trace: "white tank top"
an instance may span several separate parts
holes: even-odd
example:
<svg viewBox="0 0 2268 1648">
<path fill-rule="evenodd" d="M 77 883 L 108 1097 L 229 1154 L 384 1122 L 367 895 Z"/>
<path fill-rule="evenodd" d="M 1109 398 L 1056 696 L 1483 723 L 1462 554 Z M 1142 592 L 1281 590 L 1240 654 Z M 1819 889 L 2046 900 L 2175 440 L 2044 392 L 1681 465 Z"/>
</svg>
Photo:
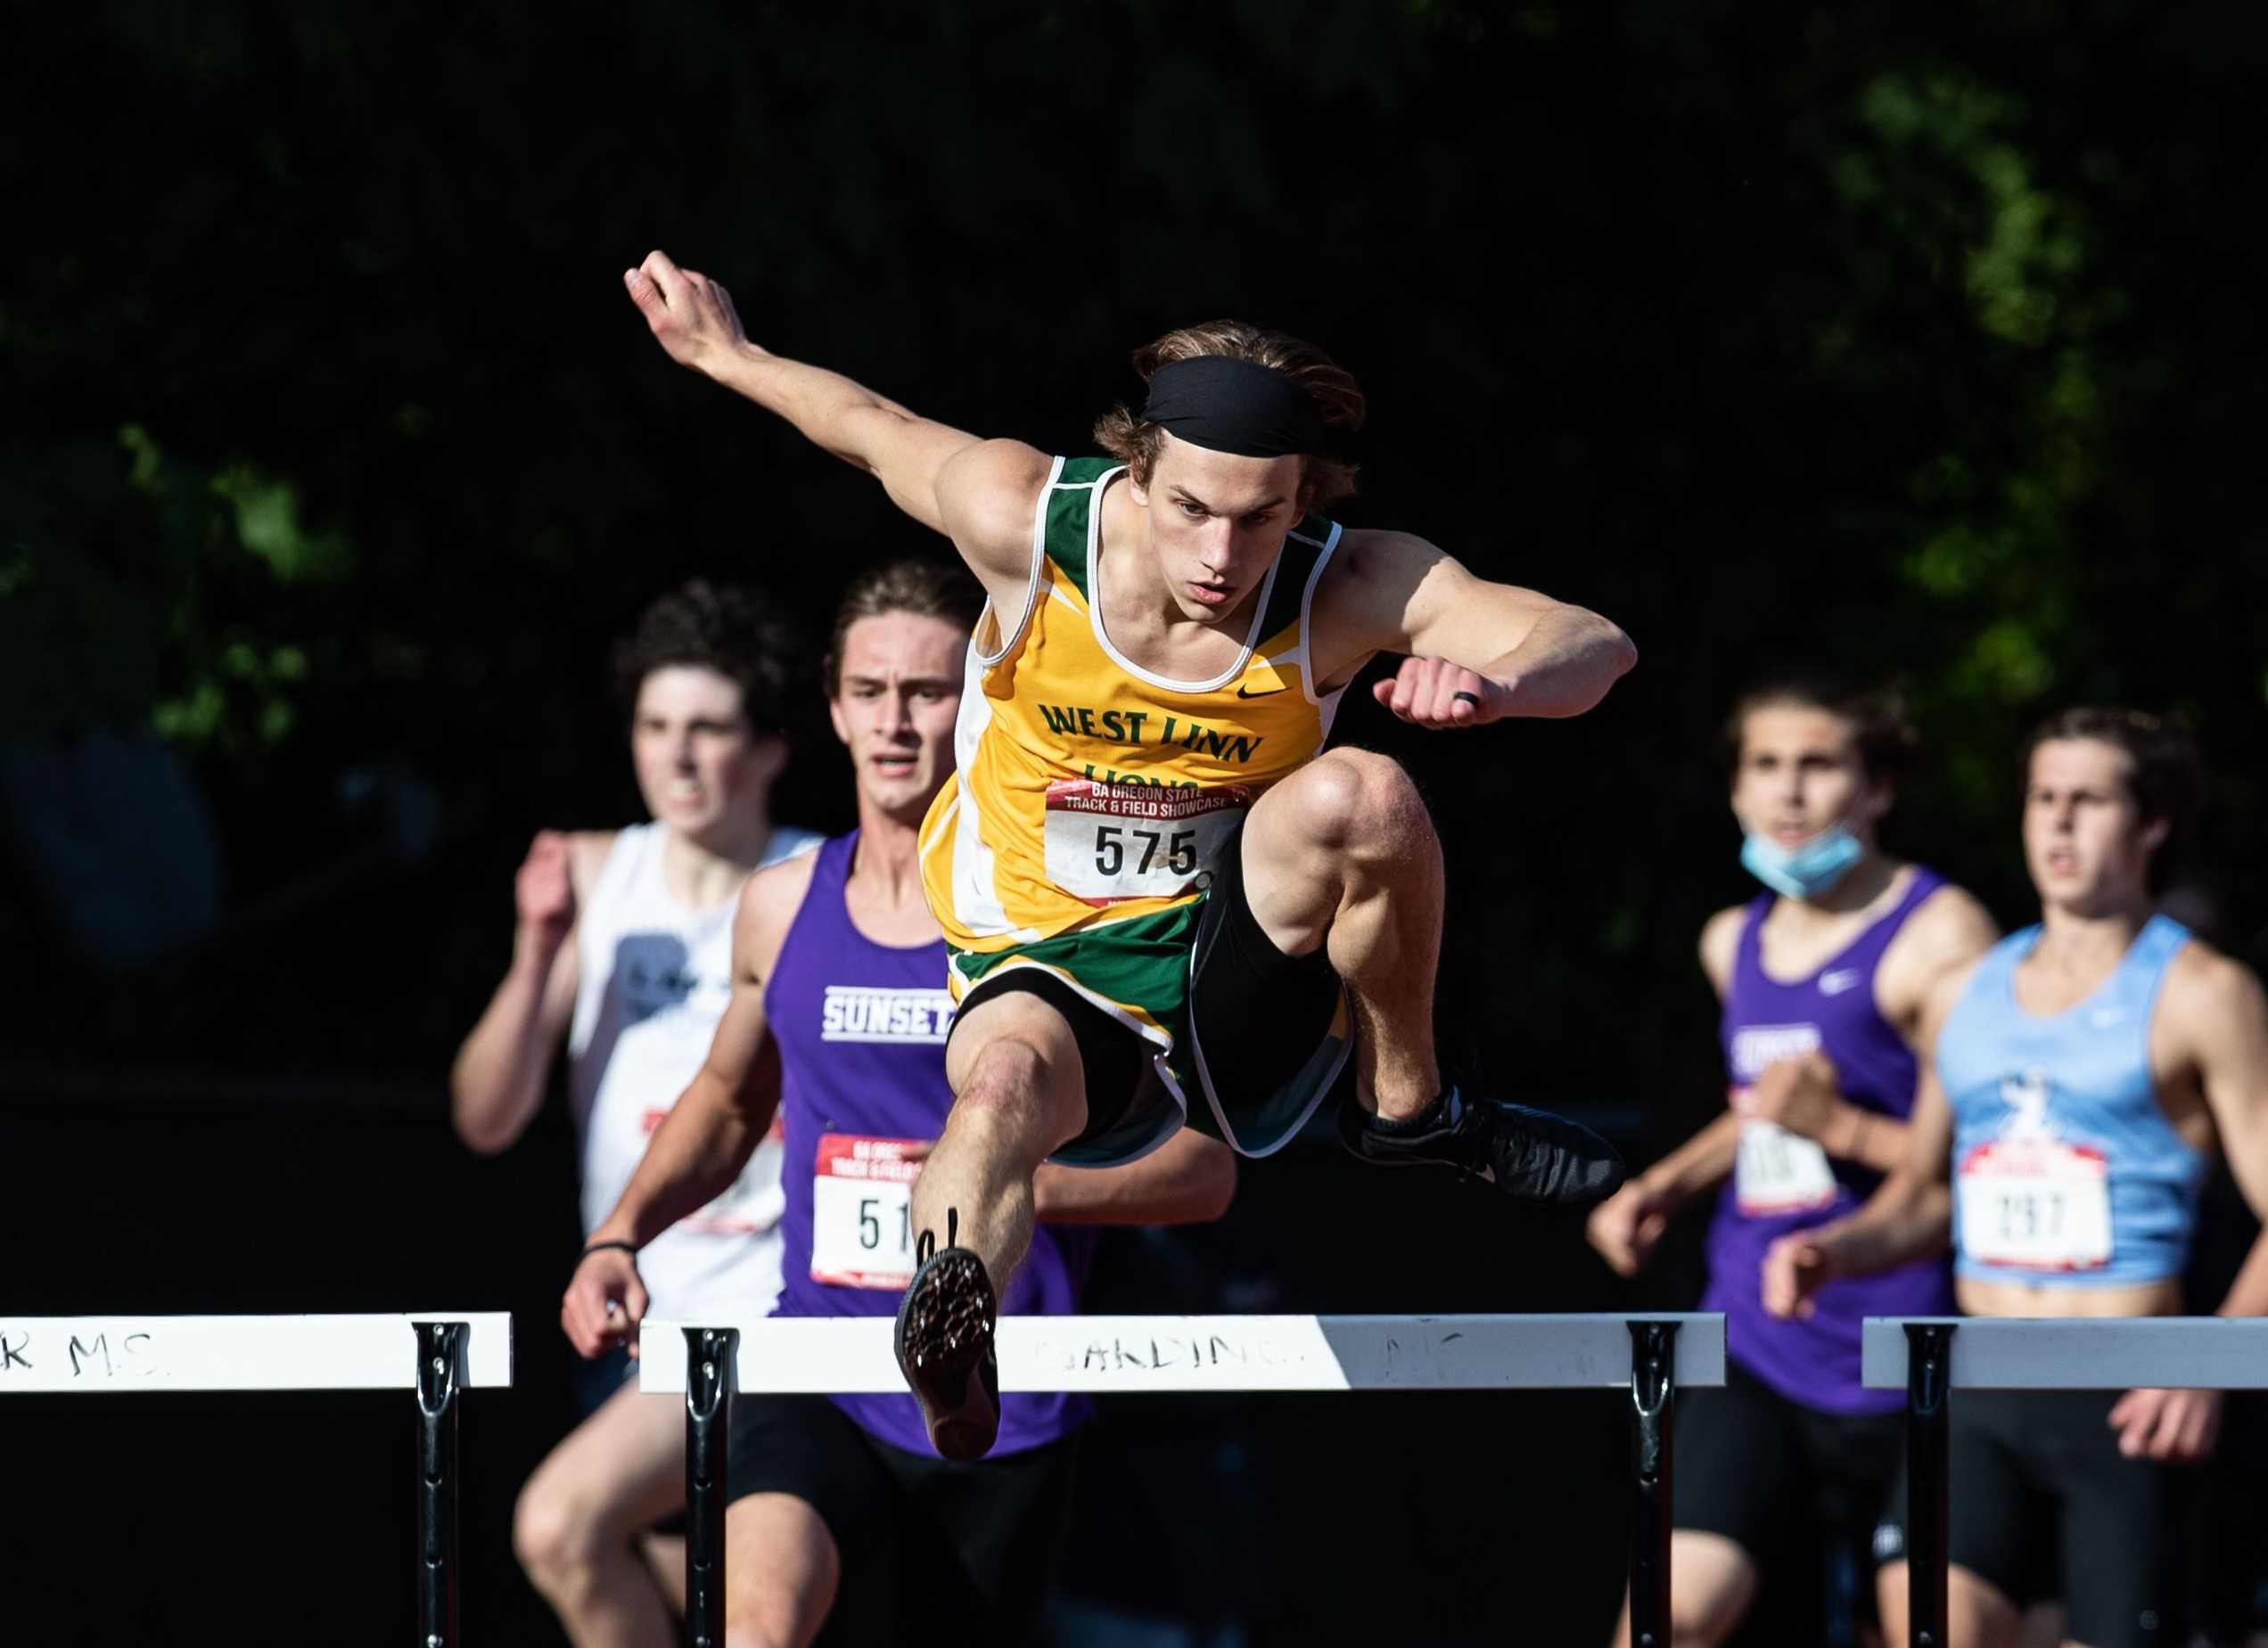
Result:
<svg viewBox="0 0 2268 1648">
<path fill-rule="evenodd" d="M 663 827 L 648 823 L 620 831 L 578 914 L 579 990 L 569 1039 L 571 1102 L 581 1144 L 581 1209 L 587 1235 L 613 1209 L 662 1119 L 700 1070 L 731 993 L 731 929 L 740 890 L 705 911 L 686 909 L 672 897 L 662 879 Z M 686 1317 L 726 1312 L 744 1317 L 768 1313 L 780 1288 L 781 1148 L 777 1120 L 735 1183 L 715 1201 L 658 1236 L 637 1257 L 653 1316 Z M 811 849 L 822 838 L 808 831 L 775 826 L 760 868 Z"/>
</svg>

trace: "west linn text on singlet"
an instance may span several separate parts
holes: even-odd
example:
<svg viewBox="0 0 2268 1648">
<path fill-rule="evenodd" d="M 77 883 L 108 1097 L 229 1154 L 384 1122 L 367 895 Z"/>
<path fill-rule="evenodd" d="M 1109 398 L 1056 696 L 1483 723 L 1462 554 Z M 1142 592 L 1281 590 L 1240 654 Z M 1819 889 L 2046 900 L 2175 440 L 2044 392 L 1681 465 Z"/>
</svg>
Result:
<svg viewBox="0 0 2268 1648">
<path fill-rule="evenodd" d="M 1210 869 L 1256 797 L 1320 752 L 1340 693 L 1320 692 L 1309 655 L 1311 598 L 1341 536 L 1336 524 L 1311 515 L 1294 529 L 1259 591 L 1243 649 L 1230 668 L 1209 682 L 1175 682 L 1146 671 L 1118 651 L 1104 627 L 1100 527 L 1104 490 L 1125 471 L 1109 459 L 1056 459 L 1035 515 L 1029 590 L 1022 613 L 985 612 L 972 647 L 957 734 L 957 774 L 933 804 L 921 837 L 926 893 L 951 949 L 950 988 L 956 1000 L 998 968 L 1041 965 L 1174 1058 L 1198 897 Z"/>
</svg>

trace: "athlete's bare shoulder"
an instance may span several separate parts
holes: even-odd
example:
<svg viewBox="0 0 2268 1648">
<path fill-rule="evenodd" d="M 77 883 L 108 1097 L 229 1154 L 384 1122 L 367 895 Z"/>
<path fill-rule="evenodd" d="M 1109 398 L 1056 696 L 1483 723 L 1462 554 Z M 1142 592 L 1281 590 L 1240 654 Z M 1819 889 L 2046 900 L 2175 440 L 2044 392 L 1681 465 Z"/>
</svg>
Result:
<svg viewBox="0 0 2268 1648">
<path fill-rule="evenodd" d="M 2175 954 L 2169 963 L 2159 1000 L 2159 1021 L 2188 1033 L 2184 1041 L 2210 1039 L 2234 1026 L 2268 1021 L 2268 994 L 2252 968 L 2193 935 Z"/>
<path fill-rule="evenodd" d="M 1979 958 L 2000 937 L 1996 922 L 1973 895 L 1949 882 L 1929 894 L 1905 921 L 1886 947 L 1877 978 L 1877 1003 L 1887 1019 L 1911 1028 L 1918 1024 L 1927 1006 L 1932 985 L 1946 970 Z"/>
<path fill-rule="evenodd" d="M 938 474 L 937 493 L 944 529 L 997 603 L 1005 606 L 1010 593 L 1020 594 L 1031 571 L 1037 504 L 1052 467 L 1052 458 L 1023 442 L 998 439 L 975 441 L 948 460 Z"/>
<path fill-rule="evenodd" d="M 1717 912 L 1705 922 L 1699 939 L 1698 951 L 1702 967 L 1721 999 L 1729 995 L 1738 955 L 1739 939 L 1748 913 L 1746 905 L 1735 905 Z"/>
<path fill-rule="evenodd" d="M 2251 968 L 2192 932 L 2175 953 L 2168 965 L 2167 987 L 2206 996 L 2225 997 L 2228 992 L 2240 990 L 2248 983 L 2257 985 L 2256 976 Z"/>
<path fill-rule="evenodd" d="M 1390 529 L 1344 529 L 1317 587 L 1318 608 L 1327 603 L 1335 612 L 1399 612 L 1438 568 L 1464 571 L 1446 552 L 1413 534 Z"/>
<path fill-rule="evenodd" d="M 1953 1010 L 1970 988 L 1984 958 L 1979 955 L 1948 967 L 1937 973 L 1924 991 L 1912 1045 L 1925 1052 L 1932 1049 Z"/>
<path fill-rule="evenodd" d="M 613 831 L 578 831 L 568 832 L 570 877 L 579 905 L 587 900 L 616 843 L 620 832 Z"/>
<path fill-rule="evenodd" d="M 1968 947 L 1971 953 L 1979 953 L 2001 937 L 1997 922 L 1979 900 L 1964 889 L 1949 881 L 1943 883 L 1919 904 L 1899 935 L 1902 939 L 1911 933 L 1923 946 L 1950 945 L 1957 948 Z"/>
<path fill-rule="evenodd" d="M 733 940 L 735 982 L 760 983 L 770 976 L 814 877 L 818 852 L 803 852 L 753 873 L 744 885 L 735 914 Z"/>
<path fill-rule="evenodd" d="M 2194 937 L 2176 953 L 2167 968 L 2149 1032 L 2153 1069 L 2162 1096 L 2175 1085 L 2195 1085 L 2212 1117 L 2223 1149 L 2255 1213 L 2268 1217 L 2268 992 L 2250 967 Z"/>
<path fill-rule="evenodd" d="M 1409 610 L 1430 579 L 1450 584 L 1464 571 L 1445 552 L 1410 533 L 1382 529 L 1344 529 L 1317 584 L 1311 611 L 1319 678 L 1335 685 L 1352 677 L 1377 652 L 1400 650 L 1407 636 Z"/>
</svg>

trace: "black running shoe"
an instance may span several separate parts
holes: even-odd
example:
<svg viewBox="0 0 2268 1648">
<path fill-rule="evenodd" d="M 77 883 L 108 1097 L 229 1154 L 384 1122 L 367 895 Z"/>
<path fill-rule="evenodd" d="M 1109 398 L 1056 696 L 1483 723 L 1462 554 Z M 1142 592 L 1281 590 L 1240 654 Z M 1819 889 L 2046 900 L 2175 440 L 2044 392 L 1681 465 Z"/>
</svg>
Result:
<svg viewBox="0 0 2268 1648">
<path fill-rule="evenodd" d="M 1342 1139 L 1357 1157 L 1378 1165 L 1448 1167 L 1491 1184 L 1511 1197 L 1567 1205 L 1594 1204 L 1613 1193 L 1627 1178 L 1627 1168 L 1613 1146 L 1589 1128 L 1555 1114 L 1502 1101 L 1469 1097 L 1452 1086 L 1431 1107 L 1426 1119 L 1435 1123 L 1407 1132 L 1383 1127 L 1350 1101 L 1339 1116 Z"/>
<path fill-rule="evenodd" d="M 957 1245 L 957 1212 L 949 1209 L 948 1246 L 937 1248 L 933 1232 L 923 1230 L 916 1242 L 917 1269 L 903 1296 L 895 1323 L 894 1347 L 897 1361 L 920 1407 L 933 1447 L 942 1457 L 958 1461 L 975 1460 L 987 1453 L 997 1439 L 1000 1409 L 994 1332 L 998 1313 L 994 1291 L 978 1255 Z"/>
</svg>

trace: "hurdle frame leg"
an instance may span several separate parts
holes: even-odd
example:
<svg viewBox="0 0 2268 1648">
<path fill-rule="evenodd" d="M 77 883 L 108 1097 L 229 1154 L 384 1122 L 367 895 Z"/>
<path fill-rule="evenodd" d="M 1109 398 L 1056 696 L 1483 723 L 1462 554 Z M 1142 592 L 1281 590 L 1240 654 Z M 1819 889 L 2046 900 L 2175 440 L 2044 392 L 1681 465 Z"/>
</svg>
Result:
<svg viewBox="0 0 2268 1648">
<path fill-rule="evenodd" d="M 739 1336 L 736 1329 L 684 1327 L 686 1354 L 686 1618 L 693 1648 L 721 1648 L 725 1628 L 725 1577 L 726 1452 Z"/>
<path fill-rule="evenodd" d="M 1630 1389 L 1631 1466 L 1634 1490 L 1629 1586 L 1631 1648 L 1670 1648 L 1671 1634 L 1672 1453 L 1675 1401 L 1674 1353 L 1678 1323 L 1632 1319 L 1628 1324 L 1633 1346 Z"/>
<path fill-rule="evenodd" d="M 460 1369 L 466 1325 L 465 1322 L 415 1322 L 418 1351 L 416 1399 L 420 1419 L 417 1449 L 418 1636 L 419 1648 L 456 1648 L 460 1640 L 459 1554 L 459 1451 Z"/>
<path fill-rule="evenodd" d="M 1911 1643 L 1914 1648 L 1947 1648 L 1949 1605 L 1949 1457 L 1950 1349 L 1955 1324 L 1911 1321 L 1902 1324 L 1909 1346 L 1906 1431 L 1908 1456 L 1908 1524 L 1906 1533 Z"/>
</svg>

